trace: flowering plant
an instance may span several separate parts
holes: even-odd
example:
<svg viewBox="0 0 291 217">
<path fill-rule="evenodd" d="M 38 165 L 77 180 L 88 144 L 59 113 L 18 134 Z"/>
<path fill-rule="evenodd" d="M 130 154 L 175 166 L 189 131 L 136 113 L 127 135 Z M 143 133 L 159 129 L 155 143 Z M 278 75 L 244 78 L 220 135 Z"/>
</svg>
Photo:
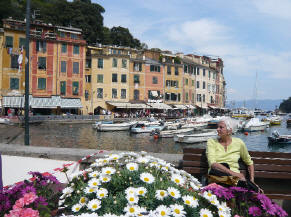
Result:
<svg viewBox="0 0 291 217">
<path fill-rule="evenodd" d="M 227 206 L 225 202 L 221 202 L 217 197 L 209 191 L 202 193 L 200 190 L 201 186 L 197 179 L 184 171 L 175 169 L 172 165 L 160 159 L 149 156 L 142 152 L 141 154 L 131 153 L 112 154 L 96 160 L 88 169 L 72 175 L 68 184 L 60 198 L 59 207 L 62 211 L 63 216 L 104 216 L 108 217 L 123 216 L 153 216 L 168 217 L 201 216 L 205 217 L 220 216 L 230 216 L 231 211 Z"/>
<path fill-rule="evenodd" d="M 17 183 L 12 186 L 3 189 L 0 193 L 0 216 L 10 217 L 35 216 L 51 216 L 51 210 L 57 209 L 59 196 L 62 189 L 60 183 L 55 177 L 48 173 L 42 174 L 38 172 L 29 172 L 33 177 L 29 180 L 25 180 L 22 182 Z"/>
<path fill-rule="evenodd" d="M 232 204 L 232 214 L 234 215 L 236 214 L 240 216 L 274 216 L 285 217 L 289 215 L 278 205 L 270 200 L 266 195 L 258 193 L 253 192 L 243 188 L 238 187 L 234 187 L 226 188 L 216 184 L 211 184 L 207 186 L 201 191 L 209 191 L 216 195 L 217 197 L 226 201 Z"/>
</svg>

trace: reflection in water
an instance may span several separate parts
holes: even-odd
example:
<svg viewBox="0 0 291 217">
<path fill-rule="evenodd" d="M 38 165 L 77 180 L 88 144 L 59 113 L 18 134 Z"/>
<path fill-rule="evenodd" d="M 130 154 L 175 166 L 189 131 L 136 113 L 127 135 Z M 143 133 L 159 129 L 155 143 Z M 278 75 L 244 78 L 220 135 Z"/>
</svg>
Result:
<svg viewBox="0 0 291 217">
<path fill-rule="evenodd" d="M 182 153 L 182 149 L 185 147 L 195 147 L 200 148 L 205 147 L 206 143 L 196 144 L 187 144 L 175 143 L 172 138 L 167 138 L 155 139 L 149 134 L 131 134 L 127 131 L 111 132 L 98 132 L 91 127 L 91 124 L 87 123 L 81 124 L 70 124 L 44 123 L 37 126 L 30 125 L 30 144 L 33 146 L 60 147 L 69 148 L 82 148 L 108 150 L 114 150 L 143 151 L 161 153 Z M 267 137 L 275 130 L 277 130 L 282 134 L 291 134 L 291 128 L 286 128 L 286 124 L 284 121 L 281 126 L 274 126 L 262 132 L 251 132 L 247 136 L 242 133 L 238 133 L 234 136 L 241 138 L 246 143 L 249 150 L 267 151 L 286 152 L 291 152 L 291 145 L 268 145 L 268 141 Z M 0 127 L 0 143 L 23 144 L 24 138 L 24 129 L 17 126 L 1 126 Z"/>
</svg>

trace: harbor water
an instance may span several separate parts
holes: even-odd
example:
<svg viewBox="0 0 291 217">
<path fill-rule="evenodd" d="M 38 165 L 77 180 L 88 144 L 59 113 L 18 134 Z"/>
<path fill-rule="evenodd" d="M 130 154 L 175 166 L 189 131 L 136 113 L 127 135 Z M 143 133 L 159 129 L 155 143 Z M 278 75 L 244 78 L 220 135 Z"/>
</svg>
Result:
<svg viewBox="0 0 291 217">
<path fill-rule="evenodd" d="M 104 150 L 110 150 L 133 151 L 137 152 L 142 151 L 160 153 L 168 153 L 181 154 L 184 147 L 193 147 L 202 148 L 206 146 L 206 143 L 185 144 L 174 142 L 173 138 L 164 138 L 156 139 L 148 134 L 132 134 L 128 131 L 110 132 L 98 132 L 92 128 L 91 123 L 62 123 L 44 122 L 39 125 L 30 125 L 30 145 L 33 146 L 56 147 L 69 148 L 80 148 Z M 261 132 L 251 132 L 246 135 L 241 132 L 236 133 L 234 136 L 242 139 L 246 144 L 249 150 L 281 152 L 291 152 L 291 145 L 282 145 L 268 144 L 268 137 L 275 129 L 281 134 L 291 134 L 291 128 L 287 128 L 286 123 L 287 116 L 285 116 L 281 125 L 276 126 L 272 126 Z M 24 128 L 14 125 L 0 125 L 0 143 L 12 144 L 24 144 Z"/>
</svg>

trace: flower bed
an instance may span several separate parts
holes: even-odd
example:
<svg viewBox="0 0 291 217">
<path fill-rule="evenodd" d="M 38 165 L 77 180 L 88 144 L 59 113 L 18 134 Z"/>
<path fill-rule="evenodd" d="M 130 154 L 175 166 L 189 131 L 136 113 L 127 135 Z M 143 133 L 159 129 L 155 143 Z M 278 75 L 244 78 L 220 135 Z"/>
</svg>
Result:
<svg viewBox="0 0 291 217">
<path fill-rule="evenodd" d="M 98 159 L 87 169 L 71 175 L 62 190 L 59 182 L 49 174 L 32 173 L 33 178 L 17 184 L 0 193 L 0 216 L 10 217 L 25 216 L 51 216 L 56 215 L 64 217 L 80 216 L 85 217 L 97 216 L 112 217 L 120 216 L 125 217 L 135 216 L 180 217 L 189 216 L 193 217 L 197 216 L 206 217 L 251 216 L 287 216 L 284 210 L 264 195 L 251 192 L 241 188 L 226 188 L 216 185 L 212 185 L 202 188 L 198 180 L 182 170 L 177 169 L 163 160 L 149 156 L 145 153 L 138 154 L 134 153 L 123 153 L 110 155 Z M 61 171 L 66 172 L 66 167 Z"/>
</svg>

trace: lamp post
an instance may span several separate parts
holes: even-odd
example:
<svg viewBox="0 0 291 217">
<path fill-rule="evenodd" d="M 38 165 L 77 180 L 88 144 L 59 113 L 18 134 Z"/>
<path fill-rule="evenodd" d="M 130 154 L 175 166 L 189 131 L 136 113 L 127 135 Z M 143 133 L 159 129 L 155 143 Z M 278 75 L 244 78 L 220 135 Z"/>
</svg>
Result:
<svg viewBox="0 0 291 217">
<path fill-rule="evenodd" d="M 26 13 L 26 38 L 25 45 L 26 51 L 25 78 L 25 129 L 24 144 L 27 146 L 29 146 L 29 104 L 29 50 L 30 32 L 30 0 L 27 0 Z"/>
</svg>

